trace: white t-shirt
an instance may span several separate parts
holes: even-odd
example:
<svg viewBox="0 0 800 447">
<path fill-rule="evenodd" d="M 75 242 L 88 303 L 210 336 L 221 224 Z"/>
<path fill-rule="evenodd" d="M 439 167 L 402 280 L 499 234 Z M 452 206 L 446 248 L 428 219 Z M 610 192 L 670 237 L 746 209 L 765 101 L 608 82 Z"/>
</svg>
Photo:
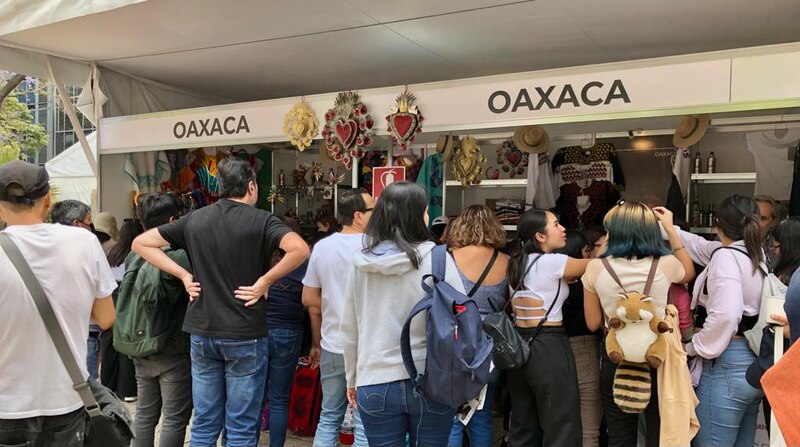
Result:
<svg viewBox="0 0 800 447">
<path fill-rule="evenodd" d="M 531 268 L 525 277 L 523 290 L 516 291 L 514 297 L 530 296 L 538 298 L 543 301 L 542 311 L 547 312 L 553 302 L 557 300 L 546 321 L 551 322 L 563 322 L 562 310 L 563 304 L 569 293 L 569 286 L 563 279 L 563 275 L 569 256 L 562 254 L 549 253 L 543 255 Z M 540 254 L 531 254 L 525 269 L 537 258 Z M 560 283 L 560 292 L 558 288 Z M 509 285 L 515 287 L 517 285 Z"/>
<path fill-rule="evenodd" d="M 793 170 L 794 162 L 789 157 L 790 153 L 794 153 L 800 139 L 800 129 L 788 129 L 785 135 L 776 135 L 776 131 L 751 132 L 746 134 L 748 149 L 754 157 L 757 175 L 755 187 L 755 195 L 768 195 L 777 200 L 789 200 L 793 179 Z"/>
<path fill-rule="evenodd" d="M 585 290 L 598 295 L 604 312 L 607 317 L 615 316 L 621 293 L 624 293 L 605 268 L 600 258 L 590 262 L 582 279 Z M 667 255 L 660 258 L 650 293 L 654 300 L 654 304 L 659 318 L 664 318 L 668 297 L 668 292 L 671 284 L 680 282 L 686 273 L 679 260 L 674 255 Z M 609 262 L 628 292 L 643 292 L 652 263 L 652 257 L 639 259 L 609 258 Z"/>
<path fill-rule="evenodd" d="M 82 403 L 43 323 L 31 296 L 18 273 L 4 251 L 0 249 L 0 347 L 0 419 L 15 419 L 66 414 L 81 407 Z M 4 230 L 18 246 L 48 297 L 82 373 L 86 377 L 87 340 L 91 310 L 95 299 L 109 296 L 117 286 L 98 240 L 94 234 L 82 228 L 48 224 L 11 226 Z"/>
<path fill-rule="evenodd" d="M 332 353 L 343 354 L 344 350 L 340 338 L 340 326 L 345 307 L 344 293 L 348 278 L 353 267 L 353 257 L 355 253 L 363 248 L 363 234 L 348 234 L 336 233 L 319 241 L 314 247 L 303 284 L 307 286 L 321 289 L 322 304 L 321 343 L 322 349 Z"/>
</svg>

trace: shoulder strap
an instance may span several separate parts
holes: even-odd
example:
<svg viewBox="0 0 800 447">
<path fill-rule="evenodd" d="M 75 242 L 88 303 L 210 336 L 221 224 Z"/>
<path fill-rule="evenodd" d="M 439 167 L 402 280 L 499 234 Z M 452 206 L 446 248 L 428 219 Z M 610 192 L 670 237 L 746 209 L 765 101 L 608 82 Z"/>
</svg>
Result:
<svg viewBox="0 0 800 447">
<path fill-rule="evenodd" d="M 0 245 L 20 275 L 31 295 L 44 324 L 67 371 L 73 383 L 73 387 L 79 395 L 89 415 L 93 417 L 101 415 L 100 410 L 87 381 L 83 376 L 71 350 L 53 309 L 45 293 L 26 260 L 13 240 L 6 233 L 0 233 Z"/>
<path fill-rule="evenodd" d="M 447 245 L 438 245 L 433 248 L 431 256 L 432 268 L 431 274 L 438 280 L 443 281 L 445 280 L 446 269 Z"/>
<path fill-rule="evenodd" d="M 472 288 L 467 294 L 468 297 L 472 297 L 477 291 L 480 287 L 490 272 L 498 256 L 499 252 L 496 248 L 490 260 L 479 278 Z"/>
<path fill-rule="evenodd" d="M 744 250 L 735 247 L 727 246 L 720 246 L 712 251 L 711 255 L 709 258 L 709 265 L 712 258 L 713 258 L 714 254 L 720 250 L 725 249 L 730 250 L 741 253 L 749 257 L 749 254 Z M 708 295 L 707 283 L 708 281 L 708 275 L 706 275 L 703 285 L 702 292 L 704 295 Z M 708 265 L 705 266 L 708 268 Z"/>
<path fill-rule="evenodd" d="M 649 296 L 650 292 L 652 286 L 659 262 L 660 258 L 655 256 L 652 261 L 650 270 L 644 287 L 643 294 Z"/>
<path fill-rule="evenodd" d="M 410 341 L 410 325 L 413 318 L 420 313 L 431 308 L 433 301 L 432 295 L 428 294 L 413 307 L 408 316 L 403 326 L 401 333 L 400 342 L 401 354 L 404 365 L 409 377 L 417 386 L 421 380 L 421 376 L 418 372 L 413 359 Z M 426 280 L 423 277 L 423 282 Z"/>
<path fill-rule="evenodd" d="M 607 257 L 602 257 L 601 261 L 603 265 L 609 274 L 612 278 L 619 286 L 623 291 L 624 293 L 628 293 L 627 292 L 624 286 L 623 286 L 619 277 L 612 267 Z"/>
<path fill-rule="evenodd" d="M 504 308 L 506 310 L 511 303 L 513 298 L 517 291 L 518 291 L 523 287 L 525 278 L 532 268 L 536 262 L 537 262 L 542 258 L 543 254 L 539 254 L 527 267 L 521 277 L 516 287 L 512 291 L 506 304 Z"/>
</svg>

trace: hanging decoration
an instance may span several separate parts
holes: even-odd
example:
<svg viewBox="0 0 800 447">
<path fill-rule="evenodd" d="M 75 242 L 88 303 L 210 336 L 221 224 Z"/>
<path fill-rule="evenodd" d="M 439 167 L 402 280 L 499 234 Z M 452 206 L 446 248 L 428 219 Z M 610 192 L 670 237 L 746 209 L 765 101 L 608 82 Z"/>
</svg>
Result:
<svg viewBox="0 0 800 447">
<path fill-rule="evenodd" d="M 268 195 L 266 199 L 269 202 L 273 204 L 276 202 L 285 203 L 285 199 L 281 193 L 278 186 L 272 186 Z"/>
<path fill-rule="evenodd" d="M 460 181 L 462 185 L 466 186 L 480 183 L 479 176 L 483 173 L 486 162 L 486 157 L 482 152 L 476 141 L 473 137 L 468 137 L 461 140 L 452 160 L 451 171 L 456 180 Z"/>
<path fill-rule="evenodd" d="M 513 141 L 510 139 L 503 142 L 496 152 L 497 154 L 497 163 L 502 171 L 508 173 L 511 179 L 518 175 L 523 175 L 529 162 L 529 154 L 519 150 Z"/>
<path fill-rule="evenodd" d="M 289 142 L 298 148 L 301 152 L 312 144 L 314 136 L 315 138 L 319 131 L 319 123 L 316 117 L 316 113 L 304 99 L 299 103 L 295 104 L 284 117 L 283 133 L 288 138 Z"/>
<path fill-rule="evenodd" d="M 352 159 L 359 159 L 365 155 L 365 149 L 372 144 L 372 138 L 374 121 L 367 112 L 367 106 L 360 102 L 360 97 L 356 92 L 349 91 L 338 94 L 333 107 L 325 115 L 326 123 L 322 131 L 328 153 L 336 161 L 341 161 L 348 170 L 352 167 Z"/>
<path fill-rule="evenodd" d="M 390 114 L 386 116 L 388 126 L 388 130 L 392 136 L 393 142 L 399 145 L 404 150 L 407 148 L 408 144 L 413 143 L 417 133 L 421 133 L 423 117 L 414 102 L 416 98 L 413 94 L 409 93 L 407 87 L 396 99 L 396 104 L 390 108 Z"/>
</svg>

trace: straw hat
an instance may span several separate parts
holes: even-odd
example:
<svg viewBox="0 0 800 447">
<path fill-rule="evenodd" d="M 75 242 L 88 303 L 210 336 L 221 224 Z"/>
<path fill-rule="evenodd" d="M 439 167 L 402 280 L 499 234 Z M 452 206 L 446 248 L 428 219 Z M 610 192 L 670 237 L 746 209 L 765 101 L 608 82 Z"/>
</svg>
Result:
<svg viewBox="0 0 800 447">
<path fill-rule="evenodd" d="M 96 230 L 104 233 L 110 236 L 112 240 L 117 241 L 119 238 L 119 231 L 116 219 L 110 212 L 100 212 L 92 220 Z"/>
<path fill-rule="evenodd" d="M 459 142 L 459 137 L 451 134 L 445 135 L 439 135 L 436 145 L 436 152 L 443 154 L 443 161 L 447 162 L 451 158 L 455 148 Z"/>
<path fill-rule="evenodd" d="M 517 129 L 513 136 L 513 141 L 516 147 L 522 151 L 531 154 L 547 153 L 549 149 L 549 136 L 545 130 L 538 126 L 526 126 Z"/>
<path fill-rule="evenodd" d="M 673 136 L 673 145 L 676 147 L 688 147 L 695 144 L 705 135 L 710 123 L 710 117 L 707 113 L 700 115 L 689 115 L 682 117 L 676 128 L 675 134 Z"/>
</svg>

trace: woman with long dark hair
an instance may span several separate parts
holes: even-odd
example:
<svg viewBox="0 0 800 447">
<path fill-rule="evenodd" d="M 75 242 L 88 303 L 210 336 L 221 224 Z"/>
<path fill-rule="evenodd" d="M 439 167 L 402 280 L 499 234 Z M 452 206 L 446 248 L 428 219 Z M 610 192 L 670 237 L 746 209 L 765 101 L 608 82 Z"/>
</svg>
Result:
<svg viewBox="0 0 800 447">
<path fill-rule="evenodd" d="M 768 248 L 772 251 L 773 259 L 777 259 L 773 269 L 776 275 L 783 283 L 788 285 L 793 275 L 800 265 L 800 217 L 794 216 L 786 219 L 779 224 L 772 233 L 772 245 Z"/>
<path fill-rule="evenodd" d="M 655 267 L 649 294 L 654 305 L 657 317 L 664 319 L 668 298 L 668 291 L 672 283 L 689 281 L 695 273 L 690 259 L 681 246 L 680 240 L 672 227 L 667 225 L 672 251 L 664 244 L 656 215 L 650 208 L 640 202 L 620 201 L 604 218 L 604 226 L 608 232 L 607 245 L 601 259 L 594 260 L 589 265 L 583 278 L 586 325 L 593 330 L 599 330 L 607 320 L 617 316 L 618 302 L 621 294 L 629 292 L 644 292 L 651 270 Z M 600 390 L 604 416 L 608 430 L 609 447 L 635 447 L 637 443 L 639 414 L 627 412 L 618 406 L 614 397 L 614 381 L 620 359 L 612 359 L 602 348 L 600 378 Z M 659 445 L 662 421 L 660 416 L 656 382 L 656 368 L 661 365 L 649 365 L 653 368 L 650 374 L 651 393 L 640 397 L 649 401 L 645 411 L 647 445 Z M 612 270 L 624 287 L 624 290 L 612 276 Z M 663 217 L 666 221 L 672 217 L 668 215 Z"/>
<path fill-rule="evenodd" d="M 509 446 L 580 446 L 582 438 L 580 403 L 576 368 L 569 341 L 563 326 L 562 306 L 569 293 L 567 279 L 575 279 L 583 275 L 589 260 L 574 258 L 554 252 L 565 247 L 567 239 L 566 232 L 554 213 L 533 208 L 522 215 L 518 224 L 519 245 L 509 264 L 509 283 L 516 291 L 511 298 L 518 332 L 530 345 L 530 358 L 523 368 L 508 371 L 508 383 L 512 407 L 509 440 Z"/>
<path fill-rule="evenodd" d="M 706 268 L 698 276 L 693 293 L 693 301 L 696 305 L 695 333 L 691 341 L 685 345 L 687 355 L 698 357 L 702 371 L 696 391 L 700 403 L 696 411 L 701 427 L 692 444 L 696 446 L 750 446 L 754 443 L 759 405 L 763 396 L 762 392 L 749 385 L 746 379 L 746 371 L 756 358 L 743 335 L 745 331 L 753 328 L 758 320 L 764 276 L 759 267 L 764 259 L 759 226 L 759 209 L 754 198 L 735 194 L 724 199 L 720 205 L 714 225 L 719 241 L 709 241 L 701 237 L 676 229 L 682 242 L 694 262 Z"/>
<path fill-rule="evenodd" d="M 417 184 L 405 181 L 391 184 L 381 193 L 365 231 L 365 249 L 354 257 L 353 266 L 343 266 L 342 274 L 350 276 L 345 294 L 346 305 L 341 330 L 349 401 L 358 408 L 369 443 L 372 447 L 406 445 L 406 434 L 410 435 L 410 446 L 446 446 L 456 409 L 426 400 L 417 394 L 403 362 L 399 343 L 402 328 L 412 308 L 425 294 L 421 284 L 423 276 L 432 273 L 432 243 L 427 226 L 427 197 L 424 189 Z M 426 352 L 425 318 L 415 318 L 410 325 L 411 350 L 418 370 L 424 372 Z M 448 255 L 445 281 L 464 294 L 464 288 L 454 262 Z"/>
<path fill-rule="evenodd" d="M 138 219 L 128 219 L 123 220 L 123 224 L 119 232 L 119 240 L 109 250 L 107 254 L 107 259 L 117 282 L 121 283 L 125 271 L 124 266 L 126 258 L 131 251 L 132 243 L 135 238 L 144 232 L 143 226 Z"/>
</svg>

